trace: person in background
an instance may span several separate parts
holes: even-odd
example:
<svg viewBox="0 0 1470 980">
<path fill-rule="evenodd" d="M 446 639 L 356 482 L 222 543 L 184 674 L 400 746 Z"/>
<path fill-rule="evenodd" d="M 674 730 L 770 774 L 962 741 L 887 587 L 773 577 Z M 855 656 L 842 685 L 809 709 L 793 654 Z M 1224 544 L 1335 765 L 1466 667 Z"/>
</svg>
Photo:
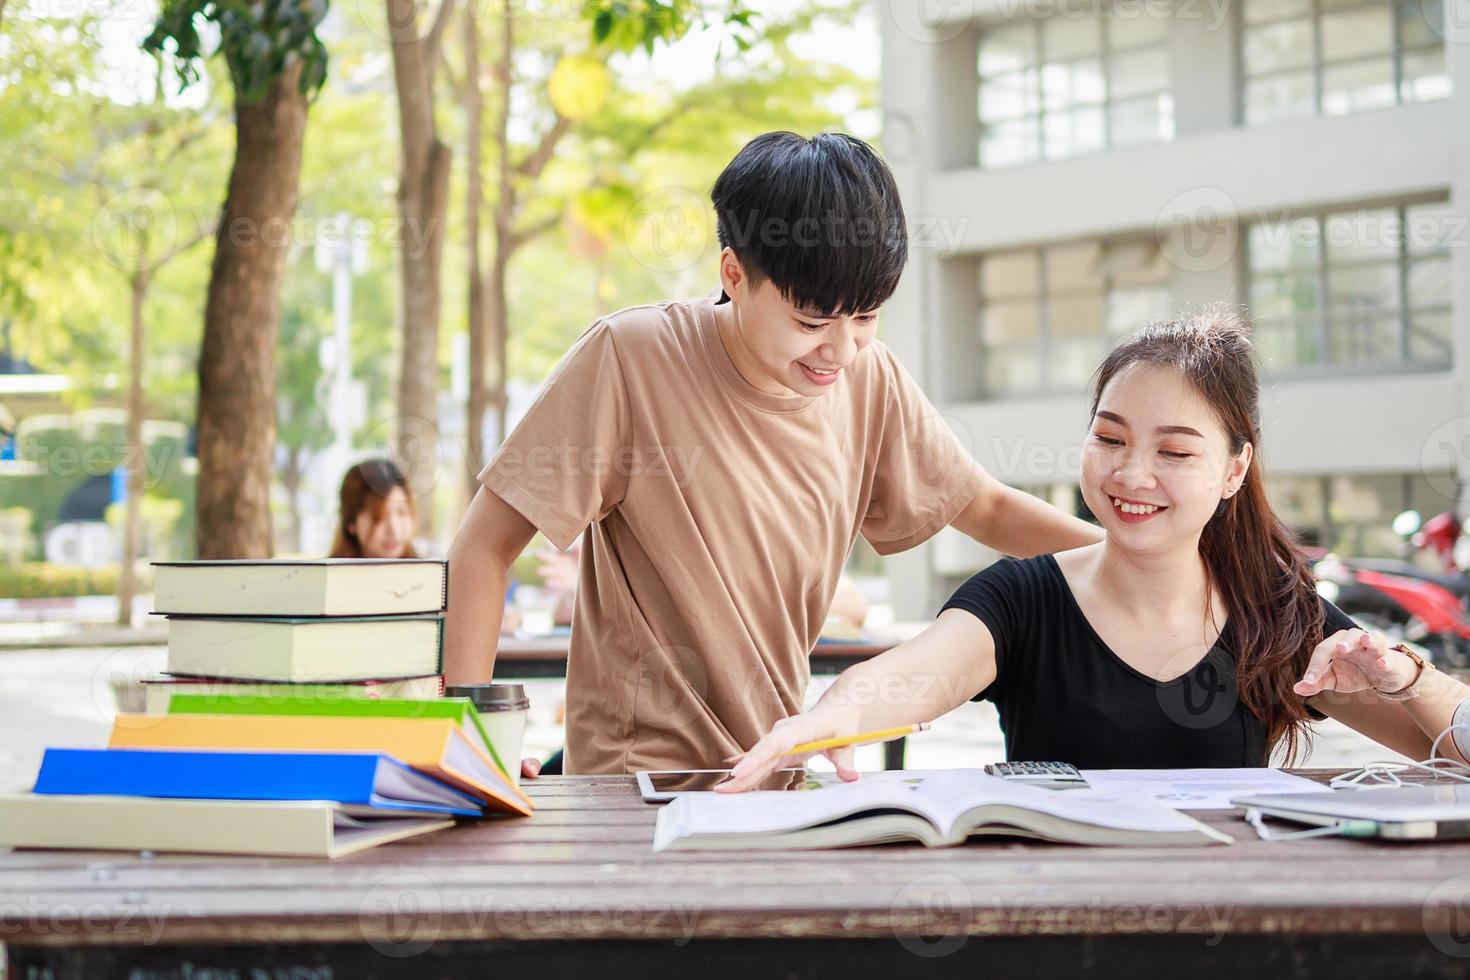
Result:
<svg viewBox="0 0 1470 980">
<path fill-rule="evenodd" d="M 339 493 L 339 515 L 330 558 L 420 558 L 412 540 L 416 519 L 415 507 L 406 480 L 396 465 L 387 459 L 364 460 L 348 469 L 343 478 Z"/>
<path fill-rule="evenodd" d="M 1422 529 L 1413 539 L 1413 544 L 1430 549 L 1439 562 L 1439 570 L 1452 575 L 1461 570 L 1456 558 L 1456 548 L 1462 533 L 1462 525 L 1454 509 L 1442 513 L 1425 522 Z"/>
<path fill-rule="evenodd" d="M 553 623 L 554 627 L 569 627 L 572 622 L 572 614 L 577 583 L 580 546 L 580 540 L 566 551 L 559 551 L 549 545 L 536 553 L 540 564 L 537 571 L 542 577 L 547 596 L 554 600 Z"/>
<path fill-rule="evenodd" d="M 342 480 L 339 492 L 339 514 L 330 558 L 409 559 L 429 556 L 412 540 L 416 524 L 416 509 L 407 481 L 397 466 L 389 459 L 372 459 L 362 461 L 348 469 Z M 513 632 L 519 624 L 518 610 L 507 601 L 502 622 L 502 632 Z"/>
<path fill-rule="evenodd" d="M 845 574 L 840 576 L 828 614 L 828 627 L 835 627 L 841 631 L 854 630 L 860 634 L 866 620 L 869 609 L 869 601 L 853 580 Z"/>
</svg>

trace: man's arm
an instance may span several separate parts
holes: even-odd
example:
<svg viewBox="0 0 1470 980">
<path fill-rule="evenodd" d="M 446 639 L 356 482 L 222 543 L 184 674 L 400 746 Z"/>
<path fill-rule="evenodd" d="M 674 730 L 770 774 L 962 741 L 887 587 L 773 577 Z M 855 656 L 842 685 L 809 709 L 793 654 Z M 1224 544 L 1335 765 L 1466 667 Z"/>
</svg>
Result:
<svg viewBox="0 0 1470 980">
<path fill-rule="evenodd" d="M 1064 551 L 1100 542 L 1105 535 L 1101 529 L 1061 511 L 1038 498 L 1003 484 L 987 473 L 980 490 L 968 505 L 956 516 L 951 525 L 986 546 L 1007 555 L 1021 558 Z"/>
<path fill-rule="evenodd" d="M 444 676 L 446 685 L 490 683 L 503 613 L 510 567 L 537 532 L 535 526 L 501 498 L 482 486 L 473 499 L 448 553 L 448 599 L 444 635 Z"/>
</svg>

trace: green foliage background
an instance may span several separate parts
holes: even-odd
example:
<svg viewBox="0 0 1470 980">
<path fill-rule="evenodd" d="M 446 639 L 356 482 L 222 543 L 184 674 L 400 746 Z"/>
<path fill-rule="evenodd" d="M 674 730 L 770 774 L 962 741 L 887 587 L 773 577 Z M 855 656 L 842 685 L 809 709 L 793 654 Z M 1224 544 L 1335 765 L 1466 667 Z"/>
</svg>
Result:
<svg viewBox="0 0 1470 980">
<path fill-rule="evenodd" d="M 208 53 L 221 37 L 202 14 L 274 5 L 164 0 L 165 34 L 152 34 L 159 9 L 129 1 L 79 18 L 42 0 L 9 0 L 0 34 L 0 248 L 0 321 L 13 353 L 72 382 L 59 403 L 3 399 L 13 416 L 121 406 L 127 380 L 129 262 L 149 260 L 197 237 L 200 241 L 161 267 L 148 291 L 146 384 L 150 418 L 193 425 L 197 359 L 212 245 L 208 232 L 220 206 L 233 148 L 231 80 L 250 70 L 236 57 L 180 60 L 176 54 Z M 805 0 L 720 7 L 687 0 L 587 0 L 586 5 L 518 2 L 516 84 L 511 96 L 513 153 L 524 157 L 554 117 L 545 83 L 560 58 L 594 53 L 608 64 L 610 88 L 601 110 L 568 135 L 526 199 L 525 221 L 557 216 L 556 226 L 517 255 L 510 275 L 510 376 L 534 385 L 597 316 L 628 305 L 707 292 L 715 282 L 712 215 L 694 212 L 700 225 L 683 253 L 650 264 L 634 218 L 652 200 L 705 201 L 716 174 L 746 140 L 769 129 L 843 129 L 869 138 L 877 82 L 844 66 L 840 50 L 815 60 L 795 42 L 830 23 L 849 23 L 865 5 L 859 0 Z M 368 230 L 365 267 L 353 282 L 353 372 L 366 385 L 369 410 L 362 440 L 395 414 L 397 248 L 413 247 L 413 235 L 396 226 L 396 107 L 383 3 L 300 4 L 298 29 L 319 24 L 321 85 L 310 110 L 295 238 L 284 289 L 279 351 L 278 439 L 281 450 L 311 454 L 330 441 L 317 350 L 332 328 L 330 275 L 317 269 L 313 245 L 322 222 L 347 213 Z M 456 87 L 460 61 L 457 20 L 446 34 L 445 70 L 437 92 L 440 130 L 455 150 L 441 320 L 443 389 L 448 391 L 454 339 L 466 329 L 463 123 Z M 103 424 L 87 433 L 50 429 L 16 445 L 29 474 L 0 469 L 0 507 L 29 507 L 37 543 L 77 478 L 53 466 L 59 450 L 121 452 L 121 429 Z M 669 18 L 690 35 L 720 42 L 711 77 L 672 84 L 647 72 L 651 38 L 670 34 Z M 177 459 L 148 484 L 148 499 L 176 504 L 177 519 L 149 550 L 187 558 L 192 534 L 192 491 L 180 444 Z M 480 3 L 484 49 L 491 52 L 499 4 Z M 486 80 L 487 124 L 503 92 Z M 484 169 L 492 175 L 497 151 L 487 132 Z M 193 71 L 198 79 L 181 94 L 179 80 Z M 139 50 L 152 33 L 151 56 Z"/>
</svg>

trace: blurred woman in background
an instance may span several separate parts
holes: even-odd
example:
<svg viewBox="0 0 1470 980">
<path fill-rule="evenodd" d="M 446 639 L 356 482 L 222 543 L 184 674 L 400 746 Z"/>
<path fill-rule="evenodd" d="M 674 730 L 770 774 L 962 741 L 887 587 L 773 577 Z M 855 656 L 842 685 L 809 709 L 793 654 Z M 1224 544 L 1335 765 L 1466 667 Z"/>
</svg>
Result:
<svg viewBox="0 0 1470 980">
<path fill-rule="evenodd" d="M 330 558 L 420 558 L 412 540 L 417 514 L 406 480 L 396 465 L 386 458 L 362 461 L 348 470 L 341 483 L 339 516 Z"/>
<path fill-rule="evenodd" d="M 360 462 L 349 469 L 342 480 L 339 496 L 339 515 L 330 558 L 406 559 L 435 556 L 428 545 L 416 544 L 413 536 L 416 525 L 416 509 L 407 481 L 396 464 L 386 459 L 373 459 Z M 507 600 L 502 622 L 502 633 L 513 633 L 519 626 L 519 611 Z"/>
</svg>

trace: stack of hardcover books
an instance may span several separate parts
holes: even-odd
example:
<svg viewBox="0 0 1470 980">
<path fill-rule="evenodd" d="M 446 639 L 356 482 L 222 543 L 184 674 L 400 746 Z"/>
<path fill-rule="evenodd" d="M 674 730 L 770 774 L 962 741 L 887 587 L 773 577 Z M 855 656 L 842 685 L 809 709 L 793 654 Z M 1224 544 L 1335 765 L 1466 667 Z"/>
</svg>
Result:
<svg viewBox="0 0 1470 980">
<path fill-rule="evenodd" d="M 0 797 L 0 846 L 156 850 L 333 857 L 490 815 L 528 816 L 534 806 L 513 781 L 468 698 L 438 698 L 446 572 L 442 561 L 176 562 L 159 566 L 155 606 L 169 618 L 168 678 L 156 682 L 147 713 L 118 715 L 107 749 L 47 748 L 33 792 Z"/>
<path fill-rule="evenodd" d="M 278 698 L 434 698 L 441 692 L 442 616 L 447 597 L 446 563 L 436 560 L 323 559 L 319 560 L 177 562 L 155 564 L 155 612 L 169 617 L 167 675 L 144 681 L 146 713 L 164 713 L 173 694 L 263 694 Z"/>
</svg>

